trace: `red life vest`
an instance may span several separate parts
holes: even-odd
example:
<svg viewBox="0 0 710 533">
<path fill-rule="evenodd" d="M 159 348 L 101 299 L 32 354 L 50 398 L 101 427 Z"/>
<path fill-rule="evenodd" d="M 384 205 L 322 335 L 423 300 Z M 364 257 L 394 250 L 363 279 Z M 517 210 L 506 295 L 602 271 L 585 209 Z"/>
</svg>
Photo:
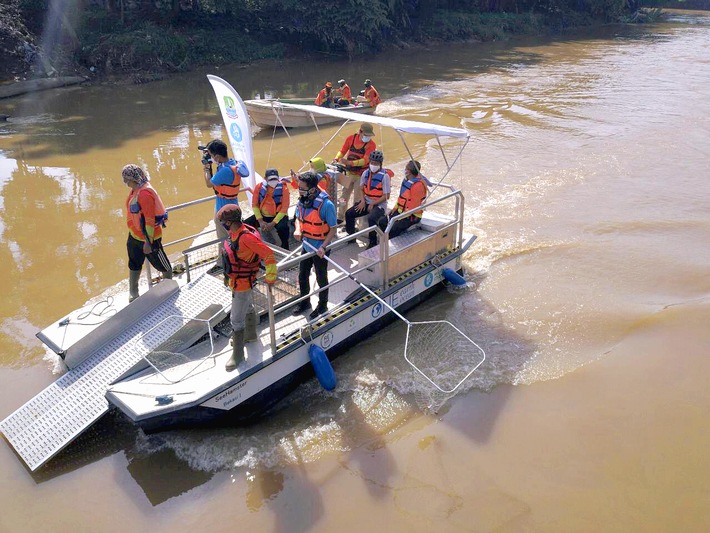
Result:
<svg viewBox="0 0 710 533">
<path fill-rule="evenodd" d="M 240 279 L 247 280 L 250 287 L 253 287 L 259 270 L 260 258 L 257 254 L 253 253 L 250 259 L 243 259 L 238 256 L 240 239 L 246 234 L 250 234 L 260 240 L 258 232 L 251 226 L 243 224 L 238 234 L 234 240 L 228 239 L 223 242 L 225 253 L 224 270 L 226 276 L 235 281 L 235 287 Z"/>
<path fill-rule="evenodd" d="M 328 195 L 322 190 L 314 200 L 311 207 L 306 208 L 299 203 L 297 207 L 297 215 L 300 222 L 300 226 L 303 237 L 307 237 L 317 240 L 324 240 L 330 231 L 330 227 L 325 220 L 321 213 L 321 209 L 323 208 L 325 201 L 329 199 Z"/>
<path fill-rule="evenodd" d="M 234 178 L 231 184 L 227 184 L 215 185 L 214 188 L 215 195 L 227 199 L 233 199 L 237 198 L 241 187 L 241 177 L 238 173 L 237 169 L 237 165 L 231 165 L 228 167 L 232 170 Z"/>
<path fill-rule="evenodd" d="M 419 177 L 415 178 L 405 179 L 402 184 L 397 202 L 397 210 L 401 213 L 411 210 L 421 205 L 426 197 L 428 190 L 425 182 Z M 414 216 L 422 217 L 423 211 L 414 212 Z M 417 183 L 421 183 L 421 187 L 417 187 L 413 192 L 413 188 Z"/>
<path fill-rule="evenodd" d="M 371 140 L 363 144 L 361 148 L 355 148 L 355 141 L 359 135 L 354 133 L 351 137 L 351 143 L 345 156 L 347 160 L 352 161 L 364 159 L 367 149 L 368 144 L 374 142 Z M 350 171 L 361 174 L 365 166 L 353 166 L 348 168 Z"/>
<path fill-rule="evenodd" d="M 372 107 L 376 107 L 381 101 L 378 92 L 374 86 L 370 86 L 365 89 L 364 97 L 365 97 Z"/>
</svg>

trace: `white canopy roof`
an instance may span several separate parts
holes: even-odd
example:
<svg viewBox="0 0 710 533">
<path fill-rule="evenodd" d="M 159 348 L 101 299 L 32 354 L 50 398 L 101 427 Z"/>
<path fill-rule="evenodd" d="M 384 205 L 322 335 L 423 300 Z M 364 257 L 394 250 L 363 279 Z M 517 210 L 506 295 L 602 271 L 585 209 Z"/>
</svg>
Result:
<svg viewBox="0 0 710 533">
<path fill-rule="evenodd" d="M 401 119 L 370 115 L 366 115 L 335 109 L 320 107 L 312 105 L 305 105 L 284 103 L 273 101 L 274 106 L 280 106 L 287 108 L 298 109 L 310 113 L 340 118 L 344 120 L 363 122 L 367 122 L 393 128 L 394 129 L 401 132 L 440 136 L 444 136 L 462 138 L 470 138 L 469 132 L 462 128 L 457 128 Z"/>
</svg>

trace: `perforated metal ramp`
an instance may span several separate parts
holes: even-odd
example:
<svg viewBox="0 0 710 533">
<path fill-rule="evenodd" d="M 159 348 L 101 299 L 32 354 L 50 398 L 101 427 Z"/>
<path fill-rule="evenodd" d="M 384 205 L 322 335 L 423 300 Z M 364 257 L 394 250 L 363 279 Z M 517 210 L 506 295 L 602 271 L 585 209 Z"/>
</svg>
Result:
<svg viewBox="0 0 710 533">
<path fill-rule="evenodd" d="M 54 456 L 108 411 L 109 404 L 104 397 L 109 384 L 118 378 L 140 359 L 140 354 L 133 346 L 133 342 L 143 333 L 172 315 L 195 317 L 211 304 L 218 304 L 225 307 L 231 302 L 231 294 L 221 281 L 205 274 L 171 296 L 147 315 L 127 327 L 123 333 L 106 344 L 90 357 L 63 376 L 0 423 L 0 429 L 30 469 L 34 471 Z"/>
</svg>

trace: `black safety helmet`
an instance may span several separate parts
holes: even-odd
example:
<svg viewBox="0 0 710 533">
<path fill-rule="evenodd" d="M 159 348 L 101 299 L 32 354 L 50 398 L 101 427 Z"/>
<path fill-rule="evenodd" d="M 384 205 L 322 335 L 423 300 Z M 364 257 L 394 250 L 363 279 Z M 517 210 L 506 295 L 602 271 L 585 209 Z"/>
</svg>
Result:
<svg viewBox="0 0 710 533">
<path fill-rule="evenodd" d="M 345 81 L 344 79 L 340 79 L 338 82 L 339 86 L 342 87 L 345 85 Z"/>
<path fill-rule="evenodd" d="M 370 157 L 369 158 L 370 162 L 376 162 L 381 164 L 382 163 L 384 159 L 384 155 L 382 151 L 378 150 L 374 150 L 374 151 L 370 153 Z"/>
<path fill-rule="evenodd" d="M 364 84 L 365 87 L 370 87 L 372 84 L 371 80 L 369 79 L 365 79 Z"/>
</svg>

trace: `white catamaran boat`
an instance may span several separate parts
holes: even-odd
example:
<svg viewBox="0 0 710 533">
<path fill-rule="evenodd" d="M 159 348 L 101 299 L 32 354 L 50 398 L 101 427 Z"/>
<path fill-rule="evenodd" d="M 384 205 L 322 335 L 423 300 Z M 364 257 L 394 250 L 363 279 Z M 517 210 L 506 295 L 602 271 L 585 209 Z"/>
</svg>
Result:
<svg viewBox="0 0 710 533">
<path fill-rule="evenodd" d="M 346 235 L 332 243 L 328 312 L 309 322 L 305 315 L 292 316 L 293 306 L 301 302 L 297 283 L 299 263 L 308 256 L 274 247 L 278 260 L 278 282 L 271 288 L 260 279 L 255 289 L 255 304 L 260 319 L 257 341 L 246 344 L 247 357 L 234 372 L 226 372 L 225 363 L 231 354 L 229 320 L 231 296 L 219 273 L 215 278 L 207 250 L 216 251 L 216 240 L 194 245 L 182 252 L 184 270 L 173 280 L 162 281 L 99 325 L 80 327 L 84 310 L 78 310 L 39 333 L 38 337 L 62 357 L 68 369 L 59 379 L 0 423 L 0 429 L 31 471 L 40 467 L 114 406 L 135 424 L 149 431 L 214 424 L 231 424 L 255 418 L 303 381 L 317 377 L 325 388 L 336 386 L 331 360 L 391 321 L 402 318 L 408 325 L 404 356 L 425 381 L 445 393 L 451 393 L 481 364 L 486 354 L 449 322 L 410 323 L 402 314 L 431 295 L 448 281 L 461 281 L 462 257 L 476 239 L 464 231 L 464 199 L 461 192 L 443 182 L 469 139 L 467 130 L 375 116 L 369 121 L 405 133 L 453 139 L 447 147 L 458 152 L 426 202 L 422 222 L 394 239 L 377 227 L 381 244 L 366 250 Z M 470 352 L 471 367 L 454 377 L 437 367 L 443 355 L 456 350 Z M 339 110 L 319 109 L 318 113 L 343 121 L 360 121 L 362 116 Z M 371 229 L 363 228 L 354 237 L 365 236 Z M 447 161 L 442 142 L 437 143 Z"/>
</svg>

